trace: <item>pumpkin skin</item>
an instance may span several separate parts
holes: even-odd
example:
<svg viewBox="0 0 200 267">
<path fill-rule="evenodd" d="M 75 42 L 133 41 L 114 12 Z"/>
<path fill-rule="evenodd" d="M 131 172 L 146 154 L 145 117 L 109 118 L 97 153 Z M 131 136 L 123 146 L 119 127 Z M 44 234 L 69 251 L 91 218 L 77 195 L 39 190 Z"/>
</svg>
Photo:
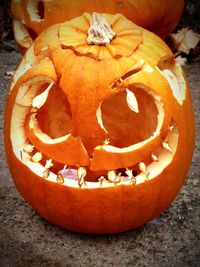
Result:
<svg viewBox="0 0 200 267">
<path fill-rule="evenodd" d="M 172 1 L 164 0 L 125 0 L 121 1 L 117 0 L 75 0 L 77 1 L 71 0 L 53 0 L 49 1 L 45 0 L 41 1 L 37 0 L 22 0 L 18 1 L 12 0 L 11 8 L 11 12 L 13 16 L 14 35 L 17 42 L 20 45 L 23 53 L 31 45 L 36 36 L 42 32 L 45 29 L 57 23 L 60 23 L 78 16 L 82 15 L 83 12 L 91 12 L 110 13 L 112 14 L 121 13 L 138 25 L 154 32 L 162 38 L 167 37 L 176 27 L 180 19 L 184 5 L 184 0 L 170 0 Z"/>
<path fill-rule="evenodd" d="M 50 222 L 70 231 L 101 234 L 121 232 L 139 227 L 159 214 L 170 205 L 182 186 L 190 164 L 194 147 L 194 117 L 188 84 L 180 65 L 176 61 L 172 53 L 165 43 L 154 34 L 134 24 L 120 14 L 113 15 L 102 14 L 117 36 L 106 45 L 88 45 L 86 40 L 92 19 L 89 13 L 84 14 L 67 22 L 55 25 L 44 31 L 34 42 L 23 58 L 11 83 L 5 111 L 5 146 L 9 168 L 17 188 L 28 203 L 43 217 Z M 34 154 L 42 152 L 43 159 L 38 158 Z M 77 172 L 77 179 L 71 176 L 71 172 Z M 62 169 L 62 177 L 57 175 Z M 51 158 L 54 166 L 49 165 Z"/>
</svg>

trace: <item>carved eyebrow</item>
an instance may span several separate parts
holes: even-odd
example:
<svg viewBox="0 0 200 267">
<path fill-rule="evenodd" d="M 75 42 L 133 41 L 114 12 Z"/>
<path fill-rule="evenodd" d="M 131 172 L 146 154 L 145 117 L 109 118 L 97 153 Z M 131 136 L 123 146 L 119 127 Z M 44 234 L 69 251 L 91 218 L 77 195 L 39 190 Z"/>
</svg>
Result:
<svg viewBox="0 0 200 267">
<path fill-rule="evenodd" d="M 143 60 L 141 60 L 137 62 L 133 67 L 134 68 L 132 68 L 126 72 L 121 76 L 116 79 L 111 85 L 112 90 L 113 89 L 119 86 L 122 82 L 123 81 L 133 75 L 137 73 L 142 70 L 143 67 L 145 63 Z"/>
</svg>

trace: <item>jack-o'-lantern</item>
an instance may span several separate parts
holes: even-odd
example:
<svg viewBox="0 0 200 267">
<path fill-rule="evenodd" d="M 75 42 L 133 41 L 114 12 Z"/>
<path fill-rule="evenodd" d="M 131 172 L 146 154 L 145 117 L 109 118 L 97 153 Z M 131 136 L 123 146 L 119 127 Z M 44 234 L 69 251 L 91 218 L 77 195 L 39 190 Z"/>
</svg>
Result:
<svg viewBox="0 0 200 267">
<path fill-rule="evenodd" d="M 55 25 L 44 31 L 35 41 L 24 57 L 16 72 L 10 87 L 5 114 L 5 144 L 10 171 L 17 187 L 28 203 L 41 215 L 52 223 L 73 231 L 93 233 L 108 233 L 119 232 L 138 227 L 159 214 L 168 207 L 179 191 L 183 183 L 189 167 L 194 146 L 194 121 L 192 105 L 188 85 L 181 67 L 166 44 L 154 34 L 134 24 L 120 14 L 113 15 L 93 13 L 84 13 L 83 15 L 65 23 Z"/>
<path fill-rule="evenodd" d="M 164 38 L 170 34 L 176 27 L 180 19 L 183 10 L 184 0 L 127 0 L 52 0 L 12 0 L 11 10 L 13 17 L 13 24 L 15 39 L 21 47 L 22 51 L 26 50 L 32 43 L 34 38 L 45 29 L 57 23 L 60 23 L 74 18 L 81 15 L 84 12 L 90 12 L 110 13 L 112 14 L 121 13 L 138 25 L 152 31 L 161 37 Z"/>
</svg>

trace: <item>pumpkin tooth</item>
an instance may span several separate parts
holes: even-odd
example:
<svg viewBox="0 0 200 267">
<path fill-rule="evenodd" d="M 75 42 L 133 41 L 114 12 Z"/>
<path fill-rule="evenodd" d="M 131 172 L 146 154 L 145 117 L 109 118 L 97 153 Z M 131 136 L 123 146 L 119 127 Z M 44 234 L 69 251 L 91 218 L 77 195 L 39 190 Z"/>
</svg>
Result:
<svg viewBox="0 0 200 267">
<path fill-rule="evenodd" d="M 165 150 L 170 152 L 171 154 L 173 152 L 171 148 L 167 142 L 162 142 L 162 146 Z"/>
<path fill-rule="evenodd" d="M 145 181 L 148 181 L 149 179 L 150 173 L 148 173 L 150 172 L 146 173 Z"/>
<path fill-rule="evenodd" d="M 131 170 L 127 168 L 125 171 L 126 175 L 130 178 L 128 179 L 132 179 L 133 177 L 133 175 L 132 170 Z"/>
<path fill-rule="evenodd" d="M 121 173 L 116 174 L 116 171 L 112 170 L 110 170 L 109 172 L 108 170 L 107 177 L 108 175 L 108 180 L 111 182 L 115 183 L 119 183 L 121 180 Z"/>
<path fill-rule="evenodd" d="M 107 176 L 109 181 L 113 182 L 116 178 L 117 174 L 116 176 L 116 171 L 112 170 L 111 170 L 107 172 Z"/>
<path fill-rule="evenodd" d="M 136 183 L 136 177 L 135 178 L 134 176 L 130 179 L 129 184 L 135 185 Z"/>
<path fill-rule="evenodd" d="M 139 167 L 140 171 L 144 173 L 145 175 L 147 172 L 147 168 L 144 162 L 140 162 L 139 165 Z"/>
<path fill-rule="evenodd" d="M 173 130 L 175 126 L 173 125 L 172 124 L 169 128 L 170 132 L 171 131 Z"/>
<path fill-rule="evenodd" d="M 20 157 L 22 161 L 23 159 L 23 153 L 21 149 L 20 151 Z"/>
<path fill-rule="evenodd" d="M 45 167 L 44 165 L 45 169 L 48 169 L 52 167 L 53 166 L 52 159 L 48 159 L 50 160 L 46 160 Z"/>
<path fill-rule="evenodd" d="M 98 180 L 100 184 L 100 186 L 102 186 L 104 181 L 105 183 L 107 181 L 104 176 L 101 176 Z"/>
<path fill-rule="evenodd" d="M 64 165 L 63 170 L 64 171 L 67 167 L 67 165 Z"/>
<path fill-rule="evenodd" d="M 64 178 L 62 174 L 58 173 L 56 179 L 57 183 L 59 184 L 63 184 L 64 182 Z"/>
<path fill-rule="evenodd" d="M 39 109 L 43 106 L 47 99 L 51 88 L 53 87 L 54 83 L 55 82 L 51 82 L 44 92 L 43 92 L 35 97 L 32 102 L 32 107 Z"/>
<path fill-rule="evenodd" d="M 48 178 L 50 174 L 50 170 L 49 169 L 45 169 L 47 170 L 44 170 L 43 175 L 43 177 L 47 179 Z"/>
<path fill-rule="evenodd" d="M 132 185 L 136 184 L 136 176 L 135 178 L 132 172 L 133 171 L 127 168 L 125 171 L 126 174 L 129 178 L 130 179 L 129 184 L 134 184 Z"/>
<path fill-rule="evenodd" d="M 87 171 L 85 167 L 79 167 L 78 170 L 78 174 L 77 172 L 78 176 L 78 184 L 80 188 L 84 185 L 86 185 L 85 178 L 85 177 L 87 173 Z"/>
<path fill-rule="evenodd" d="M 126 99 L 128 106 L 131 110 L 137 113 L 139 112 L 137 98 L 136 100 L 135 94 L 131 91 L 127 89 L 126 90 L 127 94 Z"/>
<path fill-rule="evenodd" d="M 151 155 L 152 160 L 158 162 L 159 160 L 157 156 L 153 153 Z"/>
<path fill-rule="evenodd" d="M 34 145 L 28 144 L 23 147 L 23 151 L 29 153 L 33 152 L 34 148 Z"/>
<path fill-rule="evenodd" d="M 108 138 L 104 140 L 103 145 L 109 145 L 110 141 L 110 139 Z"/>
<path fill-rule="evenodd" d="M 114 183 L 120 183 L 121 181 L 121 177 L 123 175 L 119 172 L 117 175 L 115 180 Z"/>
<path fill-rule="evenodd" d="M 32 161 L 37 163 L 38 162 L 42 160 L 42 153 L 40 152 L 36 152 L 32 157 Z"/>
</svg>

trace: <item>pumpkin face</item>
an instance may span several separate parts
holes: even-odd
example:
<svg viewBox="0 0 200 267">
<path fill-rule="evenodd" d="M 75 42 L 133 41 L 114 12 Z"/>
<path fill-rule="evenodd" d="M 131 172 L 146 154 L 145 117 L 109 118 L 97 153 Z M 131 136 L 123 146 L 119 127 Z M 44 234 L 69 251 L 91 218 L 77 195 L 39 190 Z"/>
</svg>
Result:
<svg viewBox="0 0 200 267">
<path fill-rule="evenodd" d="M 142 0 L 144 1 L 136 0 L 95 0 L 58 0 L 41 0 L 43 1 L 35 0 L 12 0 L 11 10 L 13 17 L 13 25 L 15 37 L 16 40 L 21 47 L 23 51 L 31 45 L 36 36 L 49 26 L 66 21 L 78 16 L 82 15 L 83 12 L 93 12 L 95 11 L 103 13 L 113 13 L 111 14 L 121 13 L 131 20 L 135 23 L 149 30 L 154 32 L 162 38 L 164 38 L 170 34 L 174 30 L 177 25 L 182 13 L 184 4 L 184 0 Z"/>
<path fill-rule="evenodd" d="M 127 20 L 123 15 L 94 14 L 84 13 L 83 15 L 65 23 L 55 25 L 42 33 L 27 52 L 17 70 L 10 88 L 5 115 L 5 144 L 10 170 L 17 187 L 23 196 L 38 213 L 51 222 L 71 231 L 95 233 L 107 233 L 120 232 L 140 226 L 167 208 L 182 186 L 189 167 L 194 146 L 194 122 L 192 105 L 187 83 L 181 67 L 176 61 L 171 51 L 160 38 Z"/>
</svg>

